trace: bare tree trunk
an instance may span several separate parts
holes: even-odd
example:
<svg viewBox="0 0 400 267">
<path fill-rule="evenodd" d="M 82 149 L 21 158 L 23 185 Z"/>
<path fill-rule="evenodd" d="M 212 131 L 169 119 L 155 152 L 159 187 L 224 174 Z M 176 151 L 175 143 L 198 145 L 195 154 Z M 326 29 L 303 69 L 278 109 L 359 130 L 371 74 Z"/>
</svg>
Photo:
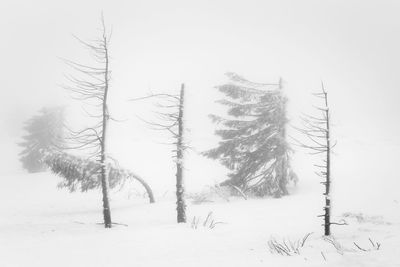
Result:
<svg viewBox="0 0 400 267">
<path fill-rule="evenodd" d="M 331 224 L 340 225 L 345 225 L 342 223 L 331 222 L 331 197 L 330 193 L 331 179 L 331 152 L 333 147 L 331 143 L 330 128 L 330 121 L 328 101 L 328 95 L 322 83 L 322 92 L 313 94 L 317 97 L 323 100 L 323 107 L 316 107 L 316 109 L 322 113 L 320 116 L 308 116 L 303 119 L 304 129 L 296 129 L 307 136 L 311 144 L 307 144 L 296 140 L 301 146 L 312 151 L 311 155 L 323 154 L 323 164 L 314 164 L 319 170 L 316 174 L 324 179 L 321 183 L 324 187 L 325 204 L 323 208 L 325 214 L 317 215 L 324 218 L 324 235 L 327 236 L 331 235 Z"/>
<path fill-rule="evenodd" d="M 328 101 L 328 97 L 323 87 L 323 92 L 325 100 L 325 104 L 326 110 L 325 109 L 326 125 L 326 133 L 325 131 L 326 137 L 326 171 L 325 192 L 325 204 L 324 211 L 325 209 L 324 220 L 324 232 L 325 236 L 329 236 L 331 233 L 330 228 L 331 222 L 330 218 L 331 210 L 330 187 L 330 148 L 331 148 L 330 143 L 330 121 L 329 114 Z"/>
<path fill-rule="evenodd" d="M 174 147 L 173 151 L 176 162 L 176 175 L 177 219 L 178 223 L 186 223 L 186 206 L 184 198 L 184 179 L 183 175 L 184 165 L 184 152 L 186 148 L 184 137 L 184 95 L 185 87 L 183 83 L 180 90 L 180 94 L 167 94 L 163 93 L 159 94 L 154 94 L 144 97 L 129 100 L 131 101 L 135 101 L 157 97 L 160 100 L 167 101 L 168 104 L 163 104 L 159 103 L 158 105 L 163 111 L 159 113 L 162 122 L 146 122 L 156 130 L 163 130 L 169 132 L 172 136 L 172 143 Z M 154 202 L 154 198 L 150 188 L 142 181 L 138 179 L 145 187 L 149 195 L 150 202 Z"/>
<path fill-rule="evenodd" d="M 104 90 L 102 108 L 102 135 L 101 140 L 100 163 L 102 164 L 101 175 L 102 194 L 103 206 L 103 212 L 104 222 L 105 228 L 112 228 L 111 214 L 109 200 L 109 186 L 108 175 L 106 165 L 106 137 L 109 115 L 107 105 L 107 101 L 109 85 L 109 59 L 107 43 L 107 39 L 106 35 L 105 30 L 104 20 L 102 20 L 104 32 L 103 33 L 103 43 L 105 55 L 104 57 L 105 61 L 104 86 Z"/>
<path fill-rule="evenodd" d="M 287 189 L 287 185 L 288 177 L 287 169 L 288 155 L 286 149 L 285 150 L 282 155 L 281 166 L 281 175 L 280 179 L 278 183 L 280 196 L 284 195 L 288 195 L 289 193 Z M 284 142 L 285 142 L 286 138 L 286 121 L 283 121 L 281 127 L 281 137 Z M 282 101 L 282 112 L 284 116 L 285 120 L 286 118 L 286 102 L 283 98 Z M 282 79 L 280 79 L 279 82 L 279 89 L 283 91 L 282 83 Z"/>
<path fill-rule="evenodd" d="M 94 107 L 94 113 L 88 112 L 84 109 L 88 116 L 96 121 L 92 126 L 79 131 L 69 130 L 71 136 L 67 138 L 76 144 L 67 148 L 81 150 L 88 154 L 88 160 L 95 158 L 100 165 L 98 175 L 101 183 L 103 208 L 104 224 L 106 228 L 111 228 L 112 225 L 109 196 L 109 173 L 110 169 L 108 168 L 106 147 L 108 122 L 110 117 L 107 104 L 109 89 L 110 74 L 109 61 L 109 36 L 107 33 L 103 15 L 101 16 L 102 36 L 90 42 L 86 42 L 76 37 L 75 38 L 85 47 L 91 51 L 95 64 L 91 65 L 82 64 L 68 60 L 64 62 L 80 75 L 65 76 L 71 85 L 62 86 L 73 93 L 73 98 L 89 104 Z"/>
<path fill-rule="evenodd" d="M 177 219 L 178 223 L 186 223 L 186 206 L 184 198 L 183 172 L 183 158 L 184 146 L 183 142 L 184 134 L 184 90 L 185 88 L 183 83 L 181 87 L 179 103 L 178 124 L 177 152 L 176 150 L 177 156 L 176 163 L 177 167 L 176 180 L 176 185 L 177 207 Z"/>
</svg>

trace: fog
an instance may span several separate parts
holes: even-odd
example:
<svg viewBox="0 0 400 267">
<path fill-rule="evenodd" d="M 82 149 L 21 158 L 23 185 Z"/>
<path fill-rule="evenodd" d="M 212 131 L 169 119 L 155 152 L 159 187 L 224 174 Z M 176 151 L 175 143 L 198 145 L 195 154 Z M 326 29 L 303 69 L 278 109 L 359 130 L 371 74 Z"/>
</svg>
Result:
<svg viewBox="0 0 400 267">
<path fill-rule="evenodd" d="M 60 58 L 89 62 L 86 50 L 73 38 L 72 34 L 89 41 L 99 35 L 100 13 L 104 13 L 107 26 L 112 29 L 111 56 L 112 82 L 110 92 L 110 113 L 122 122 L 110 124 L 109 152 L 126 167 L 148 178 L 158 191 L 168 190 L 174 186 L 173 165 L 170 159 L 170 147 L 158 143 L 165 141 L 166 136 L 150 130 L 138 117 L 146 118 L 154 107 L 149 103 L 128 102 L 132 98 L 144 96 L 152 92 L 177 92 L 181 83 L 185 83 L 187 88 L 187 126 L 190 130 L 188 138 L 193 148 L 188 154 L 187 172 L 191 174 L 186 181 L 188 188 L 193 189 L 224 179 L 225 170 L 217 163 L 201 157 L 198 153 L 215 145 L 218 140 L 213 134 L 214 127 L 206 116 L 220 108 L 215 103 L 219 96 L 213 87 L 226 81 L 224 72 L 233 71 L 255 82 L 274 82 L 283 77 L 284 88 L 289 99 L 289 116 L 293 125 L 298 125 L 300 113 L 311 111 L 311 92 L 319 91 L 322 79 L 329 94 L 333 125 L 333 136 L 338 142 L 333 159 L 334 188 L 354 195 L 359 189 L 346 187 L 346 180 L 354 179 L 367 184 L 358 201 L 373 205 L 388 195 L 395 195 L 399 182 L 396 170 L 400 149 L 399 104 L 398 76 L 400 57 L 400 20 L 398 16 L 400 5 L 397 1 L 219 1 L 5 1 L 0 2 L 1 53 L 0 70 L 1 99 L 0 106 L 1 178 L 7 179 L 8 174 L 21 172 L 17 154 L 19 149 L 16 144 L 22 135 L 21 124 L 45 105 L 70 105 L 71 114 L 76 114 L 68 120 L 83 120 L 76 110 L 80 108 L 59 85 L 66 81 L 62 75 L 70 71 Z M 295 153 L 295 167 L 301 183 L 307 184 L 316 179 L 309 164 L 311 160 L 302 150 Z"/>
</svg>

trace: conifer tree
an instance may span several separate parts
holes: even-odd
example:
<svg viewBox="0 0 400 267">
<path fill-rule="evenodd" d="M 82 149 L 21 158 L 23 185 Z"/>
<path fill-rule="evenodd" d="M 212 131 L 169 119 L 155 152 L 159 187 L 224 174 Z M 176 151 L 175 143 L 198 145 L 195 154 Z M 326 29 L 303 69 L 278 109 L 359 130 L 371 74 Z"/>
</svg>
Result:
<svg viewBox="0 0 400 267">
<path fill-rule="evenodd" d="M 46 165 L 41 160 L 43 156 L 42 151 L 62 146 L 64 143 L 64 134 L 63 130 L 64 116 L 64 109 L 61 107 L 54 107 L 41 109 L 39 113 L 28 120 L 25 125 L 24 129 L 27 133 L 19 144 L 23 149 L 20 153 L 20 160 L 22 163 L 23 168 L 32 173 L 44 171 L 46 169 Z"/>
<path fill-rule="evenodd" d="M 101 178 L 101 173 L 100 171 L 103 166 L 100 162 L 93 160 L 87 159 L 64 152 L 53 150 L 42 151 L 42 162 L 47 165 L 52 172 L 63 178 L 63 180 L 57 186 L 61 188 L 66 188 L 71 192 L 78 191 L 85 192 L 89 190 L 100 188 L 102 187 Z M 122 187 L 127 181 L 132 181 L 134 180 L 140 183 L 146 191 L 148 195 L 150 203 L 154 203 L 155 201 L 152 190 L 148 184 L 138 175 L 128 170 L 120 168 L 116 162 L 113 163 L 109 162 L 107 164 L 109 183 L 110 188 Z"/>
<path fill-rule="evenodd" d="M 286 111 L 286 105 L 287 99 L 283 94 L 281 81 L 275 84 L 265 84 L 251 82 L 233 73 L 226 73 L 231 82 L 215 87 L 227 97 L 217 102 L 227 106 L 227 119 L 217 115 L 209 115 L 213 121 L 222 125 L 220 129 L 216 130 L 216 134 L 222 139 L 217 147 L 204 153 L 207 157 L 218 160 L 230 170 L 228 180 L 221 184 L 239 188 L 244 192 L 248 192 L 260 196 L 271 195 L 275 197 L 280 197 L 288 194 L 287 185 L 290 180 L 297 179 L 291 169 L 289 159 L 290 148 L 286 139 L 286 126 L 287 122 Z"/>
</svg>

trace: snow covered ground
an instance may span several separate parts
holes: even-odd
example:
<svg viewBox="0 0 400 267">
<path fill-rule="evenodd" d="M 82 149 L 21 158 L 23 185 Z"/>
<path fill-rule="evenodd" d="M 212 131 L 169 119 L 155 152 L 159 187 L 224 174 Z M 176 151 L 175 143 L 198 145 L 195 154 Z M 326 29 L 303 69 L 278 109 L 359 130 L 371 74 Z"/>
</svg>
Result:
<svg viewBox="0 0 400 267">
<path fill-rule="evenodd" d="M 227 199 L 212 197 L 210 201 L 194 204 L 188 199 L 188 224 L 175 224 L 175 208 L 173 199 L 169 196 L 159 196 L 156 204 L 148 204 L 147 199 L 139 197 L 128 190 L 112 193 L 113 222 L 122 223 L 111 229 L 104 229 L 100 223 L 102 222 L 100 192 L 78 193 L 71 194 L 65 190 L 56 188 L 57 178 L 50 174 L 25 174 L 3 177 L 0 192 L 2 203 L 0 207 L 0 267 L 29 266 L 83 266 L 231 266 L 319 266 L 400 266 L 400 246 L 400 204 L 394 199 L 386 205 L 385 214 L 375 214 L 362 213 L 342 207 L 334 210 L 335 221 L 348 222 L 347 226 L 332 226 L 337 248 L 322 238 L 321 219 L 316 217 L 320 212 L 322 199 L 317 189 L 306 183 L 293 190 L 293 195 L 279 199 L 254 199 L 248 200 L 231 198 Z M 312 231 L 299 255 L 285 256 L 270 253 L 268 243 L 272 236 L 277 240 L 296 241 Z M 204 220 L 211 211 L 213 221 L 218 222 L 213 229 L 203 226 Z M 194 215 L 201 219 L 196 230 L 191 225 Z M 368 238 L 381 244 L 379 251 L 373 248 Z M 362 248 L 369 251 L 362 251 L 354 246 L 353 241 Z"/>
</svg>

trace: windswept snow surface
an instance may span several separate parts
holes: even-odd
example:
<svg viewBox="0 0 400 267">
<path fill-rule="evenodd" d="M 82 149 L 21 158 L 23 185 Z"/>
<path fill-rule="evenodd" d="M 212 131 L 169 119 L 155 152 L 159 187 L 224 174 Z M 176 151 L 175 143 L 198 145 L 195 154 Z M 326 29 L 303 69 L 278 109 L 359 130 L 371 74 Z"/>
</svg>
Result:
<svg viewBox="0 0 400 267">
<path fill-rule="evenodd" d="M 100 192 L 78 193 L 70 194 L 64 189 L 56 189 L 58 178 L 49 173 L 2 177 L 0 192 L 2 203 L 0 209 L 0 267 L 30 266 L 87 267 L 116 266 L 203 266 L 270 266 L 274 267 L 285 266 L 400 266 L 400 223 L 399 216 L 400 204 L 394 199 L 386 203 L 384 213 L 367 214 L 368 206 L 365 211 L 346 210 L 345 206 L 334 210 L 334 219 L 339 222 L 345 220 L 349 225 L 331 227 L 339 249 L 322 239 L 321 219 L 315 216 L 321 213 L 322 199 L 318 190 L 306 184 L 295 189 L 292 195 L 279 199 L 253 199 L 247 200 L 231 198 L 227 200 L 214 198 L 212 202 L 193 204 L 188 200 L 188 223 L 178 225 L 175 221 L 175 206 L 173 198 L 159 196 L 157 204 L 149 204 L 145 198 L 135 197 L 127 191 L 114 192 L 112 200 L 113 220 L 124 225 L 116 225 L 111 229 L 104 229 L 100 223 L 102 221 Z M 281 256 L 270 252 L 267 243 L 272 236 L 281 241 L 283 237 L 294 241 L 313 231 L 299 255 L 289 256 Z M 217 224 L 213 229 L 202 226 L 209 211 Z M 197 229 L 192 229 L 191 222 L 194 216 L 201 219 Z M 379 250 L 373 249 L 368 237 L 382 245 Z M 370 251 L 361 251 L 352 243 L 355 242 L 362 248 Z"/>
</svg>

